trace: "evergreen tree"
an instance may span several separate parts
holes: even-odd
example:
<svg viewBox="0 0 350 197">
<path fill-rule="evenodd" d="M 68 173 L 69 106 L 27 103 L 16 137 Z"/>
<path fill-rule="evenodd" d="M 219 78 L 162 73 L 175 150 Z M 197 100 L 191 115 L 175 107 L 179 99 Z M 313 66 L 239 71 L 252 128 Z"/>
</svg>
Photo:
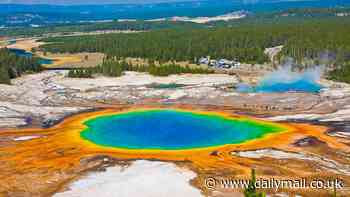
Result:
<svg viewBox="0 0 350 197">
<path fill-rule="evenodd" d="M 6 68 L 5 67 L 5 66 L 0 65 L 0 83 L 9 84 L 10 84 L 10 78 L 8 73 L 8 69 Z"/>
<path fill-rule="evenodd" d="M 256 189 L 256 178 L 255 169 L 252 169 L 251 174 L 251 179 L 248 186 L 244 192 L 244 196 L 247 197 L 266 197 L 266 194 L 265 193 L 257 192 Z"/>
<path fill-rule="evenodd" d="M 6 48 L 4 49 L 0 49 L 0 83 L 5 83 L 9 84 L 10 83 L 10 79 L 14 78 L 19 77 L 24 73 L 28 72 L 29 73 L 42 71 L 42 68 L 38 62 L 39 59 L 35 57 L 21 57 L 11 52 L 7 49 Z"/>
<path fill-rule="evenodd" d="M 241 62 L 254 63 L 261 64 L 270 60 L 264 52 L 265 48 L 274 47 L 282 44 L 284 47 L 278 58 L 288 57 L 292 57 L 301 64 L 306 59 L 318 59 L 323 56 L 326 52 L 336 59 L 330 58 L 330 64 L 337 62 L 342 63 L 350 58 L 350 29 L 345 27 L 350 26 L 350 20 L 312 20 L 304 21 L 299 24 L 295 23 L 261 24 L 248 25 L 246 24 L 235 27 L 237 28 L 189 29 L 182 29 L 162 30 L 132 34 L 110 34 L 87 36 L 65 37 L 48 38 L 43 41 L 50 43 L 41 47 L 47 51 L 58 52 L 100 52 L 105 53 L 107 57 L 130 57 L 150 59 L 150 61 L 157 60 L 162 64 L 169 61 L 191 61 L 201 57 L 211 56 L 214 59 L 222 58 L 231 59 L 236 59 Z"/>
</svg>

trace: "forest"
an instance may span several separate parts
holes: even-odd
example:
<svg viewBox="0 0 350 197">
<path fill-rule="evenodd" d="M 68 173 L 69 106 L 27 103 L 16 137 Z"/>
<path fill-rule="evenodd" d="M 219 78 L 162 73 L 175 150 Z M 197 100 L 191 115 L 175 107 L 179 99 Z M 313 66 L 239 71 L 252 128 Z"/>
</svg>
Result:
<svg viewBox="0 0 350 197">
<path fill-rule="evenodd" d="M 105 76 L 116 77 L 122 76 L 125 71 L 147 72 L 152 75 L 157 76 L 168 76 L 174 74 L 182 74 L 186 73 L 199 74 L 210 74 L 215 72 L 212 70 L 201 68 L 192 68 L 188 66 L 181 66 L 174 63 L 160 65 L 156 65 L 154 62 L 150 62 L 148 66 L 138 65 L 133 65 L 123 60 L 119 60 L 114 58 L 108 60 L 104 60 L 102 64 L 96 67 L 92 68 L 83 68 L 70 70 L 67 77 L 76 78 L 91 78 L 95 74 L 101 74 Z"/>
<path fill-rule="evenodd" d="M 71 53 L 82 52 L 100 52 L 104 53 L 109 57 L 138 57 L 162 61 L 194 61 L 200 57 L 209 56 L 213 58 L 218 58 L 235 59 L 241 62 L 250 63 L 263 63 L 269 61 L 268 57 L 264 53 L 265 48 L 284 45 L 283 51 L 281 52 L 279 57 L 281 60 L 285 57 L 292 57 L 299 63 L 305 63 L 307 59 L 320 60 L 327 60 L 327 64 L 341 64 L 347 61 L 350 57 L 350 20 L 339 18 L 336 19 L 322 20 L 310 20 L 298 23 L 256 24 L 248 24 L 239 26 L 239 28 L 234 27 L 216 28 L 159 30 L 148 32 L 144 32 L 132 34 L 113 34 L 50 38 L 42 40 L 50 43 L 41 47 L 41 49 L 52 52 L 67 52 Z M 327 58 L 323 58 L 326 54 Z"/>
<path fill-rule="evenodd" d="M 29 57 L 20 57 L 11 52 L 7 49 L 0 49 L 0 83 L 9 84 L 11 79 L 21 76 L 23 73 L 38 72 L 42 70 L 42 68 L 38 62 L 38 59 L 34 57 L 35 58 Z"/>
<path fill-rule="evenodd" d="M 264 49 L 268 44 L 264 38 L 263 34 L 259 34 L 255 36 L 247 37 L 246 34 L 250 32 L 244 28 L 236 30 L 225 28 L 219 29 L 189 29 L 167 30 L 147 32 L 132 34 L 114 34 L 91 36 L 86 36 L 59 38 L 52 38 L 43 40 L 46 42 L 55 42 L 44 46 L 41 49 L 52 52 L 67 52 L 71 53 L 80 52 L 100 52 L 104 53 L 109 57 L 138 57 L 160 61 L 193 61 L 198 58 L 209 55 L 213 58 L 218 58 L 237 59 L 243 62 L 252 62 L 263 63 L 269 58 L 263 53 Z"/>
<path fill-rule="evenodd" d="M 285 58 L 292 57 L 302 67 L 318 64 L 325 64 L 337 69 L 329 74 L 330 78 L 342 81 L 347 81 L 348 75 L 350 56 L 350 21 L 348 17 L 332 17 L 319 19 L 315 18 L 302 21 L 290 18 L 283 20 L 279 18 L 275 20 L 256 21 L 249 19 L 250 23 L 246 22 L 226 23 L 226 26 L 218 22 L 211 28 L 194 28 L 190 24 L 188 27 L 168 28 L 173 24 L 169 23 L 160 29 L 150 31 L 128 34 L 115 33 L 111 34 L 78 36 L 52 37 L 41 40 L 49 44 L 41 46 L 41 50 L 55 53 L 60 52 L 74 53 L 79 52 L 101 52 L 106 54 L 106 61 L 95 70 L 91 71 L 76 70 L 71 72 L 71 76 L 88 77 L 95 73 L 103 73 L 108 72 L 117 76 L 128 70 L 148 72 L 155 75 L 164 75 L 175 74 L 179 68 L 175 65 L 164 65 L 165 62 L 187 61 L 194 64 L 201 57 L 209 56 L 214 59 L 224 58 L 252 64 L 260 64 L 270 61 L 264 52 L 266 48 L 284 45 L 283 49 L 277 57 L 282 63 Z M 143 58 L 150 61 L 159 61 L 162 66 L 158 67 L 143 68 L 142 66 L 135 66 L 131 68 L 127 68 L 112 60 L 116 58 L 127 58 L 125 57 Z M 154 28 L 143 22 L 133 22 L 140 25 L 138 28 Z M 125 28 L 132 29 L 131 22 L 124 22 Z M 202 71 L 186 70 L 180 72 L 208 72 Z M 103 24 L 99 24 L 103 30 L 114 23 L 113 22 L 102 28 Z M 165 23 L 158 22 L 159 28 Z M 321 10 L 317 12 L 329 12 Z M 171 67 L 176 67 L 173 71 Z"/>
</svg>

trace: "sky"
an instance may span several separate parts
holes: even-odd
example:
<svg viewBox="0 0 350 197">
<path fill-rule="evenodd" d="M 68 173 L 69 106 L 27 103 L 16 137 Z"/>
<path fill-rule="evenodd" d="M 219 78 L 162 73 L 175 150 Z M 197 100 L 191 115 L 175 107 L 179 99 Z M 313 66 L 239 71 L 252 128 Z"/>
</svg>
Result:
<svg viewBox="0 0 350 197">
<path fill-rule="evenodd" d="M 11 3 L 22 4 L 53 4 L 64 5 L 83 4 L 123 4 L 132 3 L 141 4 L 150 3 L 169 2 L 176 2 L 193 1 L 197 1 L 195 0 L 0 0 L 0 3 L 13 4 Z"/>
</svg>

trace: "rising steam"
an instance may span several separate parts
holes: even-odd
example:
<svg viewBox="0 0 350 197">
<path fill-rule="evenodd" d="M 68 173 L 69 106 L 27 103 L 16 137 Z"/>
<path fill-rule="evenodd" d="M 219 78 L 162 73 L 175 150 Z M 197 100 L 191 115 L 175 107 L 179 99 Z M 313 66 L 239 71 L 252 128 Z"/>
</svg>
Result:
<svg viewBox="0 0 350 197">
<path fill-rule="evenodd" d="M 294 71 L 294 65 L 290 62 L 289 62 L 279 67 L 276 71 L 272 72 L 267 75 L 261 80 L 257 86 L 253 86 L 246 84 L 239 84 L 237 87 L 237 91 L 242 92 L 263 92 L 267 93 L 278 92 L 319 92 L 322 87 L 318 82 L 323 74 L 324 66 L 313 66 L 312 68 L 308 68 L 301 72 Z"/>
</svg>

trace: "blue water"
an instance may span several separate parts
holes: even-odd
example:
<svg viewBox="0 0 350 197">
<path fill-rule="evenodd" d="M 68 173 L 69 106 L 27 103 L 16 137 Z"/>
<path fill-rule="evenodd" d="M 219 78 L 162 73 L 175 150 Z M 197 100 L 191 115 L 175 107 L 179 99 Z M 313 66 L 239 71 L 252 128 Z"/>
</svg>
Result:
<svg viewBox="0 0 350 197">
<path fill-rule="evenodd" d="M 9 51 L 14 53 L 18 56 L 23 57 L 32 57 L 32 53 L 26 51 L 21 49 L 14 49 L 12 48 L 8 50 L 11 50 Z"/>
<path fill-rule="evenodd" d="M 277 81 L 272 83 L 272 82 L 264 81 L 259 84 L 256 86 L 252 86 L 245 84 L 241 84 L 237 89 L 238 92 L 247 93 L 273 93 L 294 92 L 303 92 L 314 93 L 318 93 L 323 87 L 315 81 L 302 78 L 294 81 Z"/>
<path fill-rule="evenodd" d="M 180 111 L 170 110 L 149 110 L 145 111 L 138 111 L 109 116 L 100 117 L 86 122 L 88 128 L 81 133 L 81 137 L 99 145 L 110 147 L 114 147 L 130 149 L 155 149 L 174 150 L 206 147 L 230 144 L 235 144 L 262 137 L 267 134 L 281 131 L 283 129 L 274 125 L 268 124 L 264 124 L 251 120 L 234 120 L 216 115 L 206 115 Z"/>
<path fill-rule="evenodd" d="M 18 56 L 23 57 L 33 57 L 33 54 L 30 52 L 24 51 L 26 50 L 18 49 L 9 49 L 11 53 L 12 52 L 14 53 Z M 42 65 L 44 64 L 46 65 L 54 63 L 52 62 L 54 61 L 50 59 L 40 58 L 39 57 L 38 63 Z"/>
<path fill-rule="evenodd" d="M 289 82 L 282 82 L 284 81 L 277 83 L 262 83 L 255 87 L 255 92 L 264 92 L 268 93 L 279 92 L 306 92 L 315 93 L 319 92 L 322 88 L 322 86 L 316 82 L 310 80 L 304 79 L 298 79 L 300 80 Z"/>
<path fill-rule="evenodd" d="M 271 93 L 294 92 L 301 92 L 318 93 L 324 87 L 318 82 L 323 73 L 323 66 L 316 66 L 308 68 L 300 72 L 293 71 L 293 65 L 287 64 L 282 66 L 281 66 L 276 70 L 265 75 L 262 80 L 260 80 L 258 84 L 254 86 L 247 84 L 241 83 L 243 84 L 238 84 L 236 89 L 238 92 L 249 93 L 255 93 L 253 92 L 262 93 Z"/>
</svg>

